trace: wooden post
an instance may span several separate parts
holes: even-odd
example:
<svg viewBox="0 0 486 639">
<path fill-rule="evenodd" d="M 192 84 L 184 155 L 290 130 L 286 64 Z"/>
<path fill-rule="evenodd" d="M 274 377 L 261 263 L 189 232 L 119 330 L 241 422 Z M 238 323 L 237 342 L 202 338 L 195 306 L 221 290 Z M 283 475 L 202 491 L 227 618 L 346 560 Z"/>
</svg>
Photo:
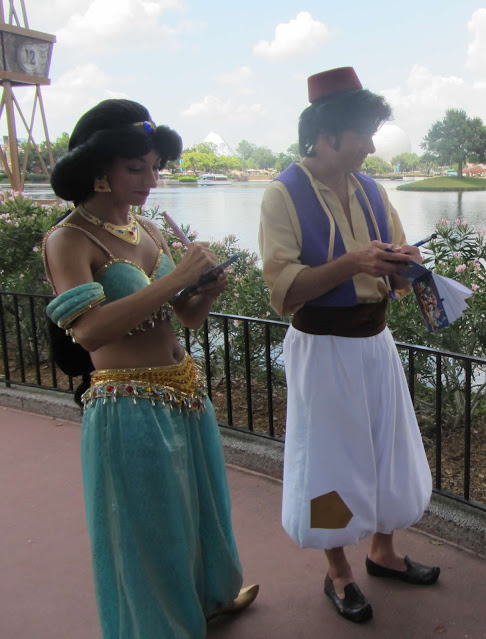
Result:
<svg viewBox="0 0 486 639">
<path fill-rule="evenodd" d="M 15 191 L 21 191 L 23 187 L 20 171 L 17 136 L 16 133 L 15 118 L 13 106 L 12 90 L 10 82 L 4 81 L 3 85 L 4 91 L 3 100 L 5 104 L 5 108 L 6 112 L 9 138 L 9 148 L 12 178 L 11 183 L 12 189 Z"/>
</svg>

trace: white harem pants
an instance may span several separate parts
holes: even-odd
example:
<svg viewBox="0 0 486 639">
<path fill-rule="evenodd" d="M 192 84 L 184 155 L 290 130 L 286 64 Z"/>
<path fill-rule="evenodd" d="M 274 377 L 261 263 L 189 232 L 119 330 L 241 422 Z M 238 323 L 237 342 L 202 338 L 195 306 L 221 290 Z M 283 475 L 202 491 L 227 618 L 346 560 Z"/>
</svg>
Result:
<svg viewBox="0 0 486 639">
<path fill-rule="evenodd" d="M 285 448 L 282 523 L 285 530 L 300 546 L 327 549 L 352 544 L 377 532 L 389 533 L 416 523 L 422 516 L 430 500 L 432 485 L 431 475 L 398 352 L 388 328 L 376 336 L 359 338 L 311 335 L 289 327 L 284 344 L 284 354 L 288 391 L 287 423 Z"/>
</svg>

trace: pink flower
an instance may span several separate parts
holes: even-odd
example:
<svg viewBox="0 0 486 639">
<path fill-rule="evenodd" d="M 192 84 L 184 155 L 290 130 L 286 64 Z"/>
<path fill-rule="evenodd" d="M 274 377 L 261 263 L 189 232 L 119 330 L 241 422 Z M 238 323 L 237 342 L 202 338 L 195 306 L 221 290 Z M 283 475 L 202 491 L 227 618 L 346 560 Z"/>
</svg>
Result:
<svg viewBox="0 0 486 639">
<path fill-rule="evenodd" d="M 39 251 L 39 247 L 35 246 L 32 248 L 33 253 L 34 252 L 38 252 Z"/>
<path fill-rule="evenodd" d="M 458 252 L 454 252 L 453 255 L 454 258 L 458 258 L 461 257 L 462 253 L 461 251 L 456 251 Z"/>
<path fill-rule="evenodd" d="M 471 287 L 472 290 L 475 291 L 479 290 L 479 285 L 475 284 L 472 284 Z"/>
<path fill-rule="evenodd" d="M 417 379 L 421 379 L 422 378 L 422 374 L 418 373 L 417 372 L 416 377 Z"/>
<path fill-rule="evenodd" d="M 465 264 L 461 264 L 456 267 L 455 271 L 458 273 L 464 272 L 466 269 L 467 268 Z"/>
<path fill-rule="evenodd" d="M 449 221 L 445 219 L 441 219 L 439 223 L 439 225 L 449 226 Z"/>
</svg>

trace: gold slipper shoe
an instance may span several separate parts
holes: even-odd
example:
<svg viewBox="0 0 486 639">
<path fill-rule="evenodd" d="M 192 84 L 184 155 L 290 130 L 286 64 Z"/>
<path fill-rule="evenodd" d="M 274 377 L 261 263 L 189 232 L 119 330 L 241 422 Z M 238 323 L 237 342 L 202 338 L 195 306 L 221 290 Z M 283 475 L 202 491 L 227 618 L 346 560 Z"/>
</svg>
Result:
<svg viewBox="0 0 486 639">
<path fill-rule="evenodd" d="M 225 614 L 235 614 L 239 613 L 251 605 L 257 597 L 259 590 L 259 584 L 255 584 L 241 589 L 236 599 L 233 600 L 229 605 L 222 608 L 213 613 L 207 620 L 208 621 Z"/>
</svg>

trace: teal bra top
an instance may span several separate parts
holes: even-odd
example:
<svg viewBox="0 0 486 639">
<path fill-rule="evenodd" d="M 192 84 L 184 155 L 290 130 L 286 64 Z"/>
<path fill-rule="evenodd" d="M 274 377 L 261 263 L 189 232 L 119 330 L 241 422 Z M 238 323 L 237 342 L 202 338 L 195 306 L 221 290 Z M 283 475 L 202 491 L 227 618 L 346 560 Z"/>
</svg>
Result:
<svg viewBox="0 0 486 639">
<path fill-rule="evenodd" d="M 98 282 L 103 288 L 106 299 L 103 304 L 112 302 L 127 296 L 141 289 L 171 272 L 175 267 L 150 228 L 146 226 L 138 215 L 137 220 L 153 239 L 159 250 L 158 257 L 150 276 L 138 265 L 128 260 L 115 257 L 97 238 L 84 228 L 70 223 L 60 224 L 52 229 L 49 234 L 56 228 L 64 226 L 79 229 L 107 254 L 108 260 L 93 276 L 94 281 Z M 172 319 L 172 307 L 166 302 L 158 309 L 132 330 L 143 330 L 154 325 L 156 319 Z"/>
<path fill-rule="evenodd" d="M 147 286 L 152 282 L 166 275 L 174 269 L 174 265 L 161 248 L 157 263 L 150 277 L 137 265 L 127 260 L 115 258 L 111 255 L 108 262 L 104 264 L 101 268 L 94 276 L 94 280 L 100 283 L 104 290 L 106 298 L 106 303 L 115 301 L 131 294 Z"/>
</svg>

